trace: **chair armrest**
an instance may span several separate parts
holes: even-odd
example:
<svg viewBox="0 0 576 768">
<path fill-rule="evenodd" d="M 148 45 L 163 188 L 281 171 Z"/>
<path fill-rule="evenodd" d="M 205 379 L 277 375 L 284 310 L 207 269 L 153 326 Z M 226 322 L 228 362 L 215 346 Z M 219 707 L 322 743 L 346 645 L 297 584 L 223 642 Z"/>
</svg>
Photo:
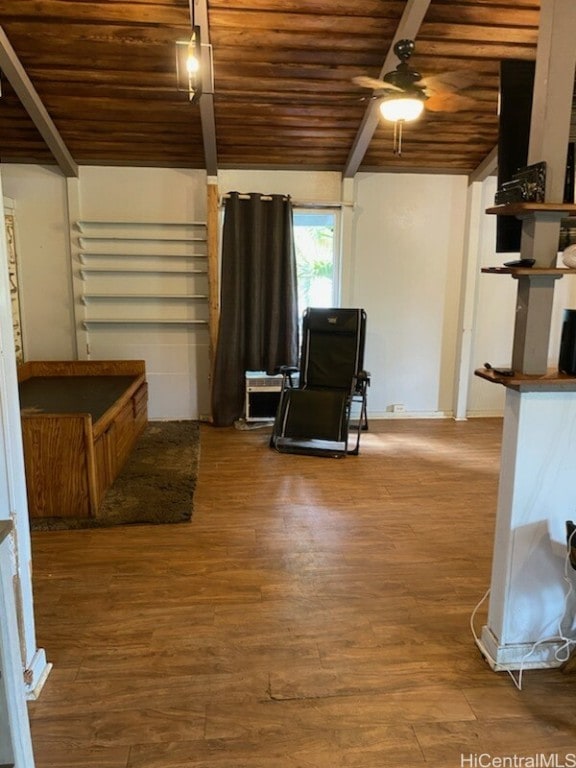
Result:
<svg viewBox="0 0 576 768">
<path fill-rule="evenodd" d="M 279 371 L 283 377 L 282 385 L 283 389 L 287 387 L 294 388 L 294 382 L 292 376 L 299 373 L 300 369 L 295 366 L 280 366 Z"/>
<path fill-rule="evenodd" d="M 368 386 L 370 386 L 370 376 L 371 374 L 367 371 L 362 370 L 357 373 L 354 380 L 354 391 L 364 394 Z"/>
</svg>

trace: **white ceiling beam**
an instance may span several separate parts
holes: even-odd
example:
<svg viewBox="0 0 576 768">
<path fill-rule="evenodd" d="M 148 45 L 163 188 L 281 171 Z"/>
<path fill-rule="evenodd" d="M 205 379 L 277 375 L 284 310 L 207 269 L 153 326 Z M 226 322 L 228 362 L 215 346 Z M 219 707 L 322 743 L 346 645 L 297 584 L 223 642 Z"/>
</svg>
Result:
<svg viewBox="0 0 576 768">
<path fill-rule="evenodd" d="M 408 0 L 406 6 L 389 50 L 382 67 L 380 78 L 396 67 L 397 59 L 393 51 L 394 45 L 399 39 L 415 39 L 430 4 L 431 0 Z M 349 178 L 355 176 L 371 141 L 377 127 L 380 118 L 377 103 L 372 100 L 368 105 L 354 141 L 343 171 L 343 178 Z"/>
<path fill-rule="evenodd" d="M 485 180 L 488 176 L 492 175 L 496 172 L 498 165 L 498 145 L 495 145 L 481 163 L 470 173 L 468 178 L 469 184 L 477 181 L 481 182 Z"/>
<path fill-rule="evenodd" d="M 214 106 L 214 95 L 211 87 L 210 92 L 203 90 L 199 100 L 199 105 L 203 142 L 206 172 L 208 176 L 217 176 L 218 167 L 216 133 Z M 208 17 L 207 0 L 189 0 L 190 4 L 191 23 L 200 27 L 200 34 L 202 46 L 202 56 L 201 65 L 203 73 L 203 85 L 213 80 L 212 63 Z"/>
<path fill-rule="evenodd" d="M 3 29 L 0 26 L 0 69 L 10 83 L 37 129 L 43 138 L 63 173 L 67 177 L 78 177 L 78 167 L 19 60 Z"/>
</svg>

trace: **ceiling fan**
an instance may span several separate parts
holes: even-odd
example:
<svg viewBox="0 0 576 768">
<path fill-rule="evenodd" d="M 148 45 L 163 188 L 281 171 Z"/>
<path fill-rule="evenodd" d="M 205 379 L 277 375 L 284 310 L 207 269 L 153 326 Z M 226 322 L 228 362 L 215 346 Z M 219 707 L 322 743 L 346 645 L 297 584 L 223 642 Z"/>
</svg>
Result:
<svg viewBox="0 0 576 768">
<path fill-rule="evenodd" d="M 471 71 L 465 70 L 449 72 L 425 78 L 408 64 L 415 48 L 414 40 L 402 39 L 395 43 L 393 50 L 399 61 L 395 69 L 385 74 L 381 80 L 365 76 L 353 77 L 353 82 L 359 86 L 373 90 L 373 98 L 378 99 L 380 111 L 385 119 L 395 123 L 395 154 L 401 154 L 401 139 L 402 123 L 417 119 L 425 108 L 432 112 L 454 112 L 470 108 L 476 103 L 472 99 L 457 92 L 473 84 L 478 77 Z"/>
</svg>

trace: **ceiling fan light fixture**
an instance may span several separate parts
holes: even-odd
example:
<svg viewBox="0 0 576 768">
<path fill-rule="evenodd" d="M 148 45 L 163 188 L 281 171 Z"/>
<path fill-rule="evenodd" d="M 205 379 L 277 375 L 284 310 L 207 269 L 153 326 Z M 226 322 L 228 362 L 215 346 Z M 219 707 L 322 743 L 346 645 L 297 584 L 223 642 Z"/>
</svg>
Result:
<svg viewBox="0 0 576 768">
<path fill-rule="evenodd" d="M 423 99 L 416 96 L 400 94 L 391 98 L 384 99 L 380 104 L 379 108 L 383 118 L 391 122 L 410 122 L 419 118 L 423 111 L 424 107 L 424 103 Z"/>
</svg>

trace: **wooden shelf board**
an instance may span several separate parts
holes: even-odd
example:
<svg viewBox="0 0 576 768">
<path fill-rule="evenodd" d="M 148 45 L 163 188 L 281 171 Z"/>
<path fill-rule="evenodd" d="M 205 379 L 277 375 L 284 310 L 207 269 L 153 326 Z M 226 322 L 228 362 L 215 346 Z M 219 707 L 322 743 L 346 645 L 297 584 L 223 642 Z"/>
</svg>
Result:
<svg viewBox="0 0 576 768">
<path fill-rule="evenodd" d="M 486 214 L 516 216 L 525 216 L 537 213 L 558 213 L 564 216 L 576 215 L 576 204 L 552 203 L 527 203 L 509 203 L 501 205 L 497 205 L 486 209 Z"/>
<path fill-rule="evenodd" d="M 549 276 L 558 279 L 562 277 L 566 274 L 576 274 L 576 269 L 568 268 L 555 268 L 525 267 L 521 268 L 517 267 L 503 267 L 483 267 L 481 270 L 482 273 L 491 274 L 509 274 L 515 276 L 536 276 L 534 277 Z"/>
<path fill-rule="evenodd" d="M 127 274 L 131 273 L 148 274 L 176 274 L 203 275 L 207 274 L 207 269 L 179 269 L 157 268 L 140 268 L 125 266 L 127 267 L 114 267 L 92 266 L 83 266 L 79 269 L 82 275 L 90 273 L 120 273 Z"/>
<path fill-rule="evenodd" d="M 545 374 L 537 375 L 530 375 L 519 373 L 514 373 L 514 375 L 509 377 L 498 375 L 493 370 L 484 368 L 475 370 L 475 375 L 492 383 L 500 384 L 506 387 L 522 392 L 555 391 L 576 391 L 576 377 L 561 373 L 556 369 L 549 369 Z"/>
</svg>

